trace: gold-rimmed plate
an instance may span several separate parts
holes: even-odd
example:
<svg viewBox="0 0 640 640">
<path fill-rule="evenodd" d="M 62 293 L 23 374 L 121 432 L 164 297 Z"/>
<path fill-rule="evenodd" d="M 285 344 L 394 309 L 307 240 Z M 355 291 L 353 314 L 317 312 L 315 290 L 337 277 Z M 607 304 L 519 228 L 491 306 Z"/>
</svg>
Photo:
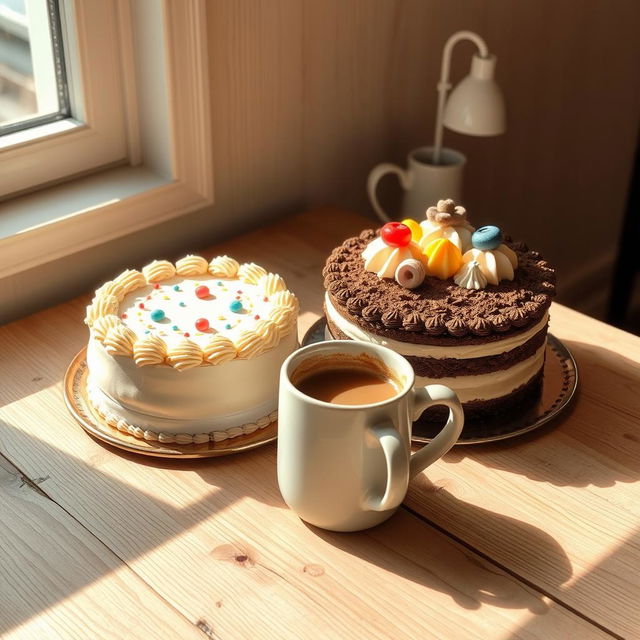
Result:
<svg viewBox="0 0 640 640">
<path fill-rule="evenodd" d="M 87 393 L 87 380 L 86 347 L 74 357 L 67 370 L 64 381 L 64 398 L 70 412 L 84 430 L 93 437 L 107 444 L 132 453 L 155 457 L 189 459 L 213 457 L 238 453 L 259 447 L 277 439 L 277 421 L 249 435 L 235 437 L 218 442 L 182 445 L 146 441 L 122 432 L 108 425 L 94 409 L 89 401 Z"/>
<path fill-rule="evenodd" d="M 457 445 L 478 444 L 508 439 L 536 430 L 557 419 L 569 406 L 574 396 L 578 382 L 578 373 L 576 363 L 568 348 L 555 336 L 548 334 L 542 388 L 538 401 L 526 404 L 519 413 L 490 422 L 477 422 L 467 421 Z M 412 441 L 416 443 L 428 443 L 441 429 L 441 424 L 425 422 L 415 422 L 413 428 Z M 314 323 L 307 332 L 302 342 L 302 346 L 327 340 L 327 320 L 323 317 Z"/>
</svg>

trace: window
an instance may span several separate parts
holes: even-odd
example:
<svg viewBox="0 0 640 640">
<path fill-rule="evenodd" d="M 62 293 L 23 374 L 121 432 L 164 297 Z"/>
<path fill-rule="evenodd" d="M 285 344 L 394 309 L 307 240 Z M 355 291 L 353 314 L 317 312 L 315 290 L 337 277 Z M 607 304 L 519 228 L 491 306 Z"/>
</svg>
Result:
<svg viewBox="0 0 640 640">
<path fill-rule="evenodd" d="M 69 116 L 70 112 L 58 2 L 54 0 L 0 0 L 0 135 L 63 119 Z"/>
<path fill-rule="evenodd" d="M 26 24 L 33 69 L 31 108 L 13 106 L 12 123 L 22 122 L 0 137 L 0 278 L 212 204 L 213 200 L 213 176 L 211 146 L 205 0 L 0 0 L 6 12 L 13 11 L 14 22 Z M 60 29 L 64 75 L 57 68 L 55 90 L 49 89 L 51 122 L 37 122 L 41 115 L 32 42 L 37 29 L 39 43 L 55 63 L 55 25 L 50 12 L 57 8 Z M 40 10 L 38 25 L 32 29 L 29 16 L 32 5 Z M 61 81 L 66 78 L 69 110 L 65 112 Z M 28 65 L 23 74 L 28 86 Z"/>
</svg>

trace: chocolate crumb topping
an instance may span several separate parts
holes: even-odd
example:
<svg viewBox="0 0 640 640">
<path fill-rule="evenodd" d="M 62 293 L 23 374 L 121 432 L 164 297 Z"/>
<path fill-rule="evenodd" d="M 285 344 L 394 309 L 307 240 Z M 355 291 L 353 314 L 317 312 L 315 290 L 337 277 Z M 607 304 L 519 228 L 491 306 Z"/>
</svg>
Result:
<svg viewBox="0 0 640 640">
<path fill-rule="evenodd" d="M 529 251 L 525 243 L 517 242 L 506 243 L 517 253 L 518 265 L 512 281 L 504 281 L 481 290 L 467 290 L 455 284 L 452 279 L 442 280 L 428 275 L 419 287 L 409 290 L 400 286 L 392 279 L 380 279 L 376 274 L 365 271 L 361 254 L 367 244 L 378 235 L 374 229 L 363 230 L 358 237 L 350 238 L 332 252 L 324 268 L 325 285 L 333 302 L 340 313 L 363 328 L 377 334 L 414 343 L 443 344 L 454 338 L 470 344 L 482 339 L 497 339 L 506 332 L 523 330 L 538 320 L 548 308 L 555 291 L 555 272 L 537 251 Z"/>
</svg>

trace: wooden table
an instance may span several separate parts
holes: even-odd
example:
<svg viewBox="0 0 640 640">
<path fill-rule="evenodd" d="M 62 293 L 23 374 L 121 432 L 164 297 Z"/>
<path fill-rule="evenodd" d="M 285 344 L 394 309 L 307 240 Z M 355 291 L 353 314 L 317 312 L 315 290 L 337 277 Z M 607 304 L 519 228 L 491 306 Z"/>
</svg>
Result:
<svg viewBox="0 0 640 640">
<path fill-rule="evenodd" d="M 456 448 L 413 482 L 404 505 L 390 521 L 372 530 L 354 534 L 328 533 L 303 524 L 283 503 L 276 483 L 275 444 L 227 458 L 179 462 L 137 457 L 110 449 L 89 438 L 68 414 L 61 395 L 65 367 L 88 339 L 83 319 L 87 295 L 0 328 L 0 636 L 4 638 L 193 638 L 248 639 L 500 638 L 579 639 L 617 637 L 640 638 L 640 339 L 558 305 L 552 308 L 552 331 L 572 349 L 580 370 L 580 391 L 572 412 L 553 428 L 501 444 Z M 323 209 L 289 219 L 205 251 L 207 257 L 223 251 L 281 273 L 301 300 L 300 334 L 321 314 L 321 266 L 332 246 L 371 223 L 357 215 Z"/>
</svg>

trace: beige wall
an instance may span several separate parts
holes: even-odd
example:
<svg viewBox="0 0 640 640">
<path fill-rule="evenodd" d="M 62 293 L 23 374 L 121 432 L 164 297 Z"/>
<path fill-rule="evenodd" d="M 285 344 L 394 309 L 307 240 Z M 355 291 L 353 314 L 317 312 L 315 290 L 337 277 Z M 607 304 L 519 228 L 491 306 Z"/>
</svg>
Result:
<svg viewBox="0 0 640 640">
<path fill-rule="evenodd" d="M 640 114 L 640 3 L 634 0 L 208 0 L 216 204 L 211 209 L 41 268 L 0 283 L 0 300 L 11 302 L 15 311 L 0 310 L 0 321 L 60 298 L 58 282 L 63 281 L 65 297 L 87 289 L 122 266 L 135 264 L 155 254 L 172 255 L 190 247 L 206 246 L 214 237 L 311 205 L 332 204 L 369 212 L 364 185 L 369 168 L 383 160 L 401 161 L 411 148 L 431 143 L 441 50 L 448 35 L 462 28 L 479 31 L 498 58 L 497 77 L 507 99 L 509 122 L 508 134 L 498 138 L 474 138 L 446 132 L 445 143 L 467 154 L 466 204 L 476 223 L 494 222 L 541 250 L 558 267 L 564 299 L 590 310 L 602 305 L 603 295 L 586 300 L 583 292 L 604 291 L 617 240 Z M 454 51 L 453 77 L 466 75 L 473 47 L 463 42 Z M 40 281 L 38 297 L 27 288 Z"/>
</svg>

